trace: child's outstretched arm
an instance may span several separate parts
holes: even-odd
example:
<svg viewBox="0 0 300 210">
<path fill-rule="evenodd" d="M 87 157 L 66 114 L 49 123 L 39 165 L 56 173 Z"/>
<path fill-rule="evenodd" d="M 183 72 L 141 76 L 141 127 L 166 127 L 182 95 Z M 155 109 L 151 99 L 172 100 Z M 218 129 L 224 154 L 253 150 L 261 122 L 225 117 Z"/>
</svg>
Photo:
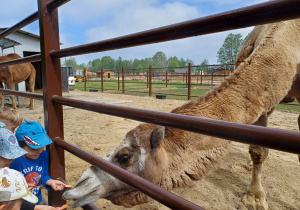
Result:
<svg viewBox="0 0 300 210">
<path fill-rule="evenodd" d="M 65 189 L 66 188 L 71 188 L 71 186 L 64 183 L 58 180 L 49 179 L 46 183 L 46 185 L 48 185 L 52 187 L 52 189 L 54 189 L 56 191 L 60 191 Z"/>
</svg>

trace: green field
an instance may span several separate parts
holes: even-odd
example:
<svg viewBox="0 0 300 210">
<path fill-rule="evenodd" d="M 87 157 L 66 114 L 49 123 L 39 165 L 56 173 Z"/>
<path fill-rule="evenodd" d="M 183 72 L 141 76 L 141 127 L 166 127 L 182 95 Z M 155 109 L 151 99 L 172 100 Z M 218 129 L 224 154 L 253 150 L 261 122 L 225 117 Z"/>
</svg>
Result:
<svg viewBox="0 0 300 210">
<path fill-rule="evenodd" d="M 166 99 L 187 100 L 188 90 L 182 82 L 174 83 L 168 83 L 167 89 L 165 83 L 159 82 L 152 82 L 152 97 L 154 97 L 158 94 L 166 95 Z M 125 94 L 129 95 L 142 96 L 149 96 L 149 90 L 145 82 L 137 81 L 125 81 Z M 103 85 L 103 92 L 110 92 L 116 94 L 122 94 L 122 84 L 120 83 L 119 91 L 117 81 L 105 81 Z M 191 89 L 191 100 L 196 100 L 198 96 L 205 94 L 210 90 L 208 86 L 206 89 Z M 275 108 L 279 110 L 296 111 L 300 111 L 300 106 L 280 104 Z M 86 86 L 86 90 L 89 91 L 89 89 L 95 89 L 101 92 L 101 82 L 87 82 Z M 74 88 L 79 90 L 84 91 L 84 82 L 76 82 L 75 86 Z M 198 85 L 192 85 L 192 87 L 199 87 Z M 298 104 L 297 101 L 293 103 Z M 197 97 L 192 97 L 196 95 Z"/>
</svg>

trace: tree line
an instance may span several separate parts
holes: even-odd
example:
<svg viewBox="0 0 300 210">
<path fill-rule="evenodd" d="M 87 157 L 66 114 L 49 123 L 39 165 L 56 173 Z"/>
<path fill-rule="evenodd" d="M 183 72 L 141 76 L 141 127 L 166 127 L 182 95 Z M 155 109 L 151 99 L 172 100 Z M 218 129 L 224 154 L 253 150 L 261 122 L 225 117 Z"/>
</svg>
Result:
<svg viewBox="0 0 300 210">
<path fill-rule="evenodd" d="M 123 67 L 126 69 L 140 69 L 140 71 L 144 71 L 143 68 L 148 68 L 150 64 L 154 68 L 169 67 L 167 71 L 174 71 L 174 67 L 182 67 L 187 66 L 189 62 L 193 65 L 198 65 L 202 66 L 205 65 L 209 65 L 209 61 L 205 58 L 203 60 L 200 64 L 194 64 L 193 60 L 181 58 L 180 59 L 175 56 L 167 57 L 165 53 L 161 51 L 157 51 L 152 57 L 141 59 L 137 59 L 123 60 L 122 57 L 118 57 L 118 59 L 114 59 L 109 56 L 104 56 L 101 58 L 94 59 L 86 64 L 85 63 L 77 64 L 75 57 L 68 58 L 63 61 L 63 66 L 71 66 L 75 69 L 84 69 L 88 66 L 89 71 L 93 71 L 102 69 L 120 69 Z M 243 39 L 241 33 L 235 34 L 230 33 L 225 39 L 223 44 L 217 53 L 218 63 L 221 64 L 233 64 L 247 37 L 244 38 Z M 198 71 L 203 71 L 207 68 L 203 67 L 198 67 L 194 70 Z"/>
</svg>

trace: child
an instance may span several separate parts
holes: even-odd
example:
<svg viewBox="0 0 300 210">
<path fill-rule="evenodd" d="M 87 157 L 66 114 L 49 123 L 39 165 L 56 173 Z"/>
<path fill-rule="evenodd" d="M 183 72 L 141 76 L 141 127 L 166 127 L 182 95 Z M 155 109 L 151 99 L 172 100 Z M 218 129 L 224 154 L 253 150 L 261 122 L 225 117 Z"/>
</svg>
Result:
<svg viewBox="0 0 300 210">
<path fill-rule="evenodd" d="M 38 204 L 42 201 L 41 184 L 43 184 L 47 190 L 52 189 L 48 186 L 50 186 L 57 191 L 63 190 L 67 185 L 60 181 L 51 179 L 51 178 L 48 174 L 49 157 L 48 152 L 44 150 L 44 147 L 52 143 L 52 141 L 48 136 L 46 131 L 40 123 L 33 121 L 25 121 L 25 122 L 19 126 L 16 132 L 16 137 L 21 147 L 28 152 L 22 157 L 18 158 L 12 162 L 10 168 L 20 171 L 24 175 L 29 187 L 33 187 L 32 191 L 38 198 Z"/>
<path fill-rule="evenodd" d="M 17 127 L 22 124 L 23 119 L 21 118 L 19 114 L 15 109 L 6 107 L 2 107 L 1 109 L 0 107 L 0 127 L 3 127 L 13 132 L 14 132 Z"/>
<path fill-rule="evenodd" d="M 2 107 L 1 109 L 0 107 L 0 169 L 5 167 L 9 167 L 13 160 L 22 156 L 28 152 L 19 146 L 18 142 L 14 134 L 13 133 L 16 127 L 17 127 L 21 124 L 23 119 L 20 117 L 17 111 L 11 108 L 6 107 Z M 45 210 L 58 209 L 56 208 L 51 206 L 41 205 L 36 205 L 31 203 L 27 203 L 23 202 L 21 208 L 21 210 L 28 210 L 32 209 L 37 210 L 41 209 Z M 8 192 L 2 192 L 1 197 Z"/>
<path fill-rule="evenodd" d="M 9 167 L 13 160 L 22 156 L 26 154 L 27 152 L 26 150 L 22 149 L 19 145 L 17 140 L 14 134 L 9 130 L 4 128 L 0 128 L 0 169 L 5 167 Z"/>
<path fill-rule="evenodd" d="M 7 168 L 4 168 L 0 169 L 0 209 L 7 210 L 19 210 L 24 199 L 25 201 L 35 204 L 38 200 L 38 198 L 29 191 L 26 181 L 23 175 L 19 172 L 12 169 Z"/>
</svg>

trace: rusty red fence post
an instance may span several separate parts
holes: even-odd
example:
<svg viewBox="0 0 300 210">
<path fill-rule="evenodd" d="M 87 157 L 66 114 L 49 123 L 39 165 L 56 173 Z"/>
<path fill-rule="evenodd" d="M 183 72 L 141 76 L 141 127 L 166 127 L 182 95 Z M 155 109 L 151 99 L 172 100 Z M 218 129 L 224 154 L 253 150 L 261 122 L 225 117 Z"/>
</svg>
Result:
<svg viewBox="0 0 300 210">
<path fill-rule="evenodd" d="M 63 124 L 63 112 L 62 105 L 51 101 L 52 96 L 55 95 L 62 96 L 61 73 L 61 69 L 60 58 L 52 58 L 49 51 L 55 50 L 59 50 L 59 43 L 58 9 L 50 10 L 47 9 L 47 3 L 52 2 L 52 0 L 38 0 L 38 8 L 41 46 L 42 74 L 43 93 L 44 109 L 44 117 L 45 127 L 48 132 L 48 135 L 53 139 L 58 136 L 64 139 Z M 50 148 L 48 145 L 47 150 L 50 154 L 50 160 L 49 171 L 51 178 L 56 179 L 59 177 L 65 179 L 65 168 L 64 149 L 54 144 Z M 67 202 L 61 198 L 63 192 L 50 190 L 48 194 L 48 201 L 50 205 L 56 207 L 61 206 Z"/>
<path fill-rule="evenodd" d="M 152 67 L 153 66 L 149 65 L 149 95 L 151 98 L 152 94 Z"/>
<path fill-rule="evenodd" d="M 85 69 L 84 72 L 84 89 L 86 92 L 86 87 L 87 77 L 87 73 Z"/>
<path fill-rule="evenodd" d="M 203 77 L 202 79 L 203 75 L 203 71 L 201 71 L 201 83 L 200 84 L 202 87 L 203 83 L 202 84 L 203 81 Z"/>
<path fill-rule="evenodd" d="M 125 94 L 125 76 L 124 67 L 122 67 L 122 94 Z"/>
<path fill-rule="evenodd" d="M 147 88 L 149 87 L 149 71 L 146 72 Z"/>
<path fill-rule="evenodd" d="M 166 71 L 166 78 L 165 76 L 166 82 L 166 87 L 167 89 L 168 81 L 168 71 Z"/>
<path fill-rule="evenodd" d="M 103 86 L 104 87 L 103 83 L 104 81 L 104 77 L 103 73 L 104 75 L 103 68 L 101 68 L 101 92 L 104 92 L 103 88 L 104 90 Z"/>
<path fill-rule="evenodd" d="M 119 75 L 119 69 L 117 73 L 118 81 L 118 90 L 120 90 Z"/>
<path fill-rule="evenodd" d="M 191 63 L 189 63 L 188 66 L 188 100 L 192 99 L 191 98 Z"/>
</svg>

